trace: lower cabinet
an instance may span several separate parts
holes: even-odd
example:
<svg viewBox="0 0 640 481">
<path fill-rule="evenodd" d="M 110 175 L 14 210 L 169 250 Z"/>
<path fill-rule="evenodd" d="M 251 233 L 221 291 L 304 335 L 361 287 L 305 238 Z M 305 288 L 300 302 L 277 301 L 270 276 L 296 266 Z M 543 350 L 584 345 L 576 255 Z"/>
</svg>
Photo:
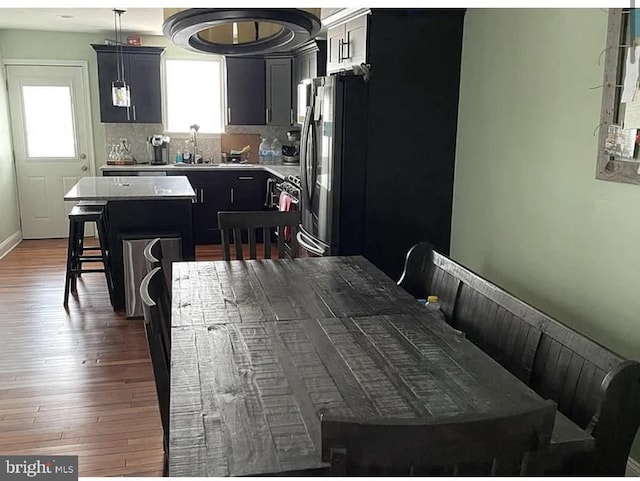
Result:
<svg viewBox="0 0 640 481">
<path fill-rule="evenodd" d="M 263 172 L 240 171 L 230 172 L 188 172 L 180 171 L 171 173 L 171 175 L 186 175 L 194 189 L 196 194 L 196 199 L 193 204 L 194 239 L 196 244 L 219 244 L 221 239 L 217 218 L 218 211 L 257 211 L 265 209 L 266 185 L 267 174 Z"/>
</svg>

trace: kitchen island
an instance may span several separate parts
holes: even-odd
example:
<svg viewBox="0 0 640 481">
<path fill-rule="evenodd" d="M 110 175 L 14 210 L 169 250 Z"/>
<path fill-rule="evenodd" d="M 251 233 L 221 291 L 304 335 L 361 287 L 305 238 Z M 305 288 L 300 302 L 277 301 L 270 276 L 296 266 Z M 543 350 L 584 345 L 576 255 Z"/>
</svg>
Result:
<svg viewBox="0 0 640 481">
<path fill-rule="evenodd" d="M 151 177 L 113 176 L 115 177 L 84 177 L 64 197 L 65 201 L 106 202 L 106 208 L 108 245 L 113 282 L 113 310 L 122 310 L 125 306 L 125 289 L 123 255 L 123 240 L 163 237 L 181 237 L 182 259 L 195 260 L 195 249 L 193 236 L 192 201 L 197 197 L 186 176 Z"/>
</svg>

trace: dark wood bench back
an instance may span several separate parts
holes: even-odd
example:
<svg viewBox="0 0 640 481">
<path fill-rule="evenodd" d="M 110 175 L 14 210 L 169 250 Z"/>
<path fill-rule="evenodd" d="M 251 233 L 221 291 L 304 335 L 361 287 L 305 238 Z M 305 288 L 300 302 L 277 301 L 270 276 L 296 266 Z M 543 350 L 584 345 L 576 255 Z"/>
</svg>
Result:
<svg viewBox="0 0 640 481">
<path fill-rule="evenodd" d="M 627 458 L 640 422 L 640 365 L 637 361 L 626 360 L 598 344 L 548 317 L 542 327 L 544 332 L 536 355 L 530 386 L 544 398 L 553 399 L 558 405 L 558 410 L 596 438 L 596 448 L 591 471 L 595 474 L 624 476 Z"/>
<path fill-rule="evenodd" d="M 452 267 L 453 261 L 433 251 L 430 245 L 426 243 L 421 243 L 412 247 L 406 257 L 404 270 L 398 284 L 413 296 L 419 299 L 425 299 L 430 295 L 438 295 L 441 309 L 449 323 L 451 322 L 460 284 L 460 280 L 447 271 Z"/>
<path fill-rule="evenodd" d="M 538 393 L 542 398 L 554 400 L 558 405 L 558 410 L 596 438 L 596 449 L 592 459 L 594 465 L 584 471 L 624 477 L 627 456 L 640 423 L 640 362 L 628 361 L 524 302 L 478 275 L 435 251 L 431 251 L 428 243 L 422 243 L 413 247 L 407 256 L 405 271 L 399 284 L 415 296 L 420 295 L 427 289 L 436 293 L 446 285 L 454 285 L 453 277 L 460 283 L 452 308 L 448 300 L 446 309 L 452 313 L 450 323 L 457 329 L 463 330 L 468 338 Z M 446 272 L 435 277 L 432 273 L 436 268 Z"/>
<path fill-rule="evenodd" d="M 491 298 L 491 286 L 484 283 L 482 279 L 472 281 L 473 287 L 466 283 L 462 284 L 456 306 L 452 326 L 466 333 L 466 337 L 488 354 L 523 382 L 529 384 L 536 354 L 542 333 L 523 318 L 523 314 L 528 312 L 528 307 L 521 302 L 510 299 Z M 500 303 L 505 300 L 509 302 Z"/>
</svg>

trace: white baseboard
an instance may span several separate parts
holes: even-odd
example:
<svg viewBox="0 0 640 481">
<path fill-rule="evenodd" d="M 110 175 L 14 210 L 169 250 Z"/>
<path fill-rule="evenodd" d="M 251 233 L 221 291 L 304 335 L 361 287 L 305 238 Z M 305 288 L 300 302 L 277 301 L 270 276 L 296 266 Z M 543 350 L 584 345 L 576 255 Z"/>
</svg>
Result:
<svg viewBox="0 0 640 481">
<path fill-rule="evenodd" d="M 626 476 L 631 477 L 640 477 L 640 463 L 639 463 L 635 460 L 629 457 L 628 460 L 627 465 Z"/>
<path fill-rule="evenodd" d="M 6 255 L 22 241 L 22 231 L 17 231 L 0 244 L 0 260 Z"/>
</svg>

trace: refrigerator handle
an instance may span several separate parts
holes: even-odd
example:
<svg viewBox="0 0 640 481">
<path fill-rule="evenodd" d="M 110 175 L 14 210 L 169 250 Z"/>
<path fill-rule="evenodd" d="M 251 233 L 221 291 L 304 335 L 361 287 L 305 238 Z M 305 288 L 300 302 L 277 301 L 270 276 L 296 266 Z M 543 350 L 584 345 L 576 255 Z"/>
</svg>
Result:
<svg viewBox="0 0 640 481">
<path fill-rule="evenodd" d="M 315 138 L 316 134 L 316 130 L 314 125 L 310 125 L 309 132 L 309 143 L 311 147 L 309 148 L 310 154 L 310 162 L 307 166 L 307 182 L 310 187 L 308 193 L 310 205 L 313 205 L 313 202 L 315 194 L 315 189 L 317 178 L 317 157 L 316 140 Z"/>
<path fill-rule="evenodd" d="M 308 139 L 310 131 L 311 119 L 313 112 L 313 106 L 309 105 L 306 111 L 305 120 L 303 126 L 301 146 L 301 180 L 303 184 L 303 189 L 305 192 L 306 200 L 310 202 L 310 192 L 308 180 L 308 166 L 309 160 L 308 156 L 309 152 L 308 148 Z M 311 209 L 311 205 L 309 205 L 309 209 Z"/>
</svg>

